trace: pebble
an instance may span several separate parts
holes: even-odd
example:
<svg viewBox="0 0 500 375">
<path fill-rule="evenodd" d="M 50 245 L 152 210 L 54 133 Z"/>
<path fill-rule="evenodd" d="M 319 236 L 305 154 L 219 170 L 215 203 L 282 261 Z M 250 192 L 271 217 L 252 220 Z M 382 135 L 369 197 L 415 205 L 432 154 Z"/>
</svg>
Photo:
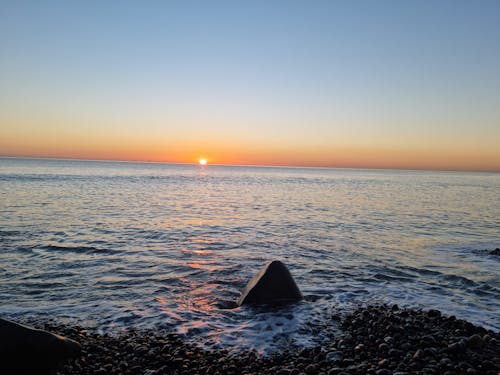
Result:
<svg viewBox="0 0 500 375">
<path fill-rule="evenodd" d="M 356 345 L 354 349 L 356 350 L 354 351 L 364 351 L 366 348 L 364 344 L 360 343 L 361 344 Z"/>
<path fill-rule="evenodd" d="M 483 338 L 478 334 L 474 334 L 468 338 L 468 346 L 474 349 L 481 348 L 483 345 Z"/>
<path fill-rule="evenodd" d="M 412 358 L 414 360 L 419 360 L 423 358 L 424 356 L 424 351 L 420 349 L 418 349 L 415 353 Z"/>
<path fill-rule="evenodd" d="M 441 317 L 441 312 L 438 310 L 432 309 L 430 310 L 429 310 L 427 314 L 428 314 L 429 317 L 437 318 Z"/>
<path fill-rule="evenodd" d="M 387 343 L 383 343 L 379 345 L 379 350 L 384 353 L 387 353 L 389 350 L 389 345 L 385 344 Z"/>
<path fill-rule="evenodd" d="M 379 367 L 384 367 L 390 362 L 386 359 L 383 359 L 379 361 L 378 364 Z"/>
<path fill-rule="evenodd" d="M 342 373 L 342 368 L 336 367 L 329 369 L 327 373 L 327 375 L 337 375 L 341 373 Z"/>
<path fill-rule="evenodd" d="M 330 362 L 341 361 L 343 358 L 343 353 L 340 351 L 331 351 L 333 352 L 328 352 L 325 359 Z"/>
<path fill-rule="evenodd" d="M 396 349 L 390 349 L 388 353 L 389 355 L 389 356 L 398 358 L 402 356 L 403 354 L 404 353 L 400 350 Z"/>
<path fill-rule="evenodd" d="M 317 373 L 318 371 L 318 366 L 315 364 L 309 364 L 305 369 L 305 373 L 309 375 L 312 375 Z"/>
</svg>

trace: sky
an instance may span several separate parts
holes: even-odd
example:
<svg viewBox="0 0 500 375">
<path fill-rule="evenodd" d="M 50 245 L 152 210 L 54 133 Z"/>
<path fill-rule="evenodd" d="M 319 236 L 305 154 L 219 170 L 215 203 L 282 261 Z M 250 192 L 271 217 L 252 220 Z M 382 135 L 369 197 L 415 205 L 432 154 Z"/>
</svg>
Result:
<svg viewBox="0 0 500 375">
<path fill-rule="evenodd" d="M 460 1 L 361 1 L 133 1 L 28 1 L 4 0 L 0 2 L 0 156 L 13 156 L 154 161 L 196 163 L 201 157 L 214 164 L 277 165 L 364 168 L 386 168 L 500 171 L 500 2 L 496 0 Z"/>
</svg>

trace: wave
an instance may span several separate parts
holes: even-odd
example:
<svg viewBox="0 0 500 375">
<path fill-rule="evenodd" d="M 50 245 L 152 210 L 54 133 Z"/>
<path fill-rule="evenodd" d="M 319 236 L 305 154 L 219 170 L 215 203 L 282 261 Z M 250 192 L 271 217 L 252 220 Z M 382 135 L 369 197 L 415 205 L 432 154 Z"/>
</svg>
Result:
<svg viewBox="0 0 500 375">
<path fill-rule="evenodd" d="M 119 254 L 123 252 L 123 251 L 106 248 L 99 248 L 92 246 L 67 246 L 57 245 L 49 244 L 51 245 L 38 246 L 35 248 L 51 252 L 56 252 L 85 254 L 108 255 Z"/>
</svg>

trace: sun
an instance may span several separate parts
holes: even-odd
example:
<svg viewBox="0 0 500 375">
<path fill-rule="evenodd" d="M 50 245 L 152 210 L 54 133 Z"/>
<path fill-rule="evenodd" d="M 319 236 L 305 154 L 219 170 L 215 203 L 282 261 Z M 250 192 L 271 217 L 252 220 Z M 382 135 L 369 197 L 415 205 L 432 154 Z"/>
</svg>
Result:
<svg viewBox="0 0 500 375">
<path fill-rule="evenodd" d="M 207 164 L 207 160 L 202 158 L 200 159 L 199 160 L 199 164 L 201 165 L 205 165 Z"/>
</svg>

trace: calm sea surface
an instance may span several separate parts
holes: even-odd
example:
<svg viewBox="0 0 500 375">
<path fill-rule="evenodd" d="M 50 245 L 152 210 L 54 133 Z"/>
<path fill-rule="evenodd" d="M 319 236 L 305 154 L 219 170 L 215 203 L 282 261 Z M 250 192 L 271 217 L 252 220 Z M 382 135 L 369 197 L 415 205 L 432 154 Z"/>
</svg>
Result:
<svg viewBox="0 0 500 375">
<path fill-rule="evenodd" d="M 0 159 L 0 315 L 6 317 L 53 317 L 110 332 L 129 326 L 170 328 L 207 347 L 254 348 L 261 351 L 313 343 L 329 333 L 328 322 L 333 312 L 347 312 L 357 304 L 388 302 L 410 307 L 435 308 L 497 331 L 500 327 L 500 259 L 480 250 L 500 247 L 500 174 L 440 172 L 242 167 L 16 159 Z M 287 264 L 307 299 L 302 303 L 273 311 L 244 307 L 232 310 L 221 308 L 237 298 L 248 279 L 270 259 L 279 259 Z"/>
</svg>

